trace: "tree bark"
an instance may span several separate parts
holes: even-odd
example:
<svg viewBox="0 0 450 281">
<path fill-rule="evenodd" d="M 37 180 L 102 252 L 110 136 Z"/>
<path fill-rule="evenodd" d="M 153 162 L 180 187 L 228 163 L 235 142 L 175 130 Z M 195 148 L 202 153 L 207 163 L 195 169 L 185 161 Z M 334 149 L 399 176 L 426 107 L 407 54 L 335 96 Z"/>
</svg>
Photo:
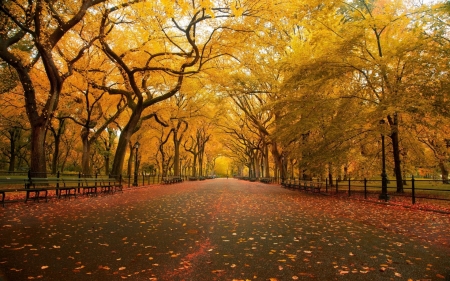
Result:
<svg viewBox="0 0 450 281">
<path fill-rule="evenodd" d="M 30 169 L 32 177 L 46 177 L 46 168 L 45 145 L 45 141 L 47 130 L 46 124 L 42 125 L 32 125 L 31 132 L 31 162 Z"/>
<path fill-rule="evenodd" d="M 396 192 L 400 193 L 404 193 L 403 186 L 403 179 L 401 169 L 400 148 L 398 125 L 398 115 L 394 114 L 392 118 L 392 116 L 388 116 L 388 121 L 390 125 L 391 129 L 391 132 L 390 137 L 392 141 L 393 152 L 394 164 L 394 171 L 396 179 L 396 188 L 397 188 Z"/>
<path fill-rule="evenodd" d="M 180 176 L 180 171 L 181 169 L 180 164 L 181 166 L 180 160 L 180 156 L 179 149 L 180 143 L 178 140 L 177 131 L 176 129 L 173 133 L 174 152 L 174 176 Z"/>
<path fill-rule="evenodd" d="M 90 149 L 89 132 L 89 128 L 83 127 L 81 132 L 82 148 L 82 174 L 85 175 L 91 175 L 92 171 L 90 163 Z"/>
<path fill-rule="evenodd" d="M 443 160 L 440 160 L 439 162 L 439 166 L 441 171 L 442 179 L 442 183 L 445 184 L 449 184 L 449 171 L 445 164 Z"/>
<path fill-rule="evenodd" d="M 54 137 L 54 149 L 52 161 L 52 166 L 51 168 L 52 174 L 57 174 L 58 162 L 60 151 L 61 135 L 55 134 Z"/>
<path fill-rule="evenodd" d="M 17 154 L 16 150 L 18 130 L 17 128 L 13 128 L 9 130 L 8 131 L 10 138 L 10 153 L 9 166 L 8 171 L 10 172 L 14 172 L 15 170 Z"/>
<path fill-rule="evenodd" d="M 111 170 L 111 176 L 115 177 L 119 177 L 122 173 L 124 162 L 128 144 L 130 141 L 132 136 L 141 116 L 143 109 L 141 100 L 136 106 L 132 113 L 128 122 L 121 132 Z"/>
<path fill-rule="evenodd" d="M 128 177 L 131 177 L 132 173 L 132 168 L 134 156 L 134 150 L 132 145 L 130 141 L 128 147 L 129 151 L 129 156 L 127 164 L 127 173 Z"/>
</svg>

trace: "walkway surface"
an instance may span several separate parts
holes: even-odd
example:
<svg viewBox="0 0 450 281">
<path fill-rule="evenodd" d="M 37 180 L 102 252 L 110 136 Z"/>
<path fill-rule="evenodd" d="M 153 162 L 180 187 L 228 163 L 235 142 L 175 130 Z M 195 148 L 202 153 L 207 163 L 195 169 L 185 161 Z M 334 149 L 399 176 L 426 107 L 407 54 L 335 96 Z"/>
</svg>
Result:
<svg viewBox="0 0 450 281">
<path fill-rule="evenodd" d="M 188 182 L 165 186 L 153 186 L 125 191 L 121 194 L 66 200 L 53 199 L 47 203 L 14 203 L 0 209 L 0 268 L 4 275 L 4 280 L 142 280 L 400 280 L 449 280 L 450 266 L 450 215 L 356 201 L 284 189 L 279 186 L 228 179 L 215 179 L 199 182 Z"/>
</svg>

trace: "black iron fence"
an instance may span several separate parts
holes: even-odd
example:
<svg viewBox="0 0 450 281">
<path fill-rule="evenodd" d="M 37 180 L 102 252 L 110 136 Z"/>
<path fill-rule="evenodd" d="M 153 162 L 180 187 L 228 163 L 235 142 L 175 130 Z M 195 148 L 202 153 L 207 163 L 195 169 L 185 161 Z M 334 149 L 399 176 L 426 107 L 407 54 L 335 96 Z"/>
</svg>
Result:
<svg viewBox="0 0 450 281">
<path fill-rule="evenodd" d="M 48 178 L 115 178 L 120 179 L 121 182 L 124 183 L 124 187 L 132 187 L 134 183 L 134 175 L 117 175 L 95 174 L 82 174 L 81 172 L 65 173 L 58 172 L 54 173 L 49 172 L 44 174 L 45 173 L 32 173 L 29 171 L 12 172 L 6 171 L 0 171 L 0 178 L 20 178 L 27 179 L 35 177 L 41 177 L 45 175 Z M 147 185 L 161 183 L 161 175 L 153 174 L 146 174 L 142 173 L 144 174 L 139 174 L 135 186 Z"/>
<path fill-rule="evenodd" d="M 408 198 L 412 204 L 416 204 L 418 200 L 436 200 L 449 202 L 450 207 L 450 184 L 446 184 L 441 180 L 425 179 L 421 178 L 417 179 L 413 177 L 403 180 L 402 190 L 397 190 L 396 180 L 389 180 L 387 188 L 388 194 L 390 198 Z M 330 193 L 343 194 L 349 196 L 363 196 L 364 199 L 377 198 L 382 192 L 382 179 L 350 179 L 343 181 L 337 180 L 330 184 L 327 178 L 325 186 L 325 192 Z"/>
</svg>

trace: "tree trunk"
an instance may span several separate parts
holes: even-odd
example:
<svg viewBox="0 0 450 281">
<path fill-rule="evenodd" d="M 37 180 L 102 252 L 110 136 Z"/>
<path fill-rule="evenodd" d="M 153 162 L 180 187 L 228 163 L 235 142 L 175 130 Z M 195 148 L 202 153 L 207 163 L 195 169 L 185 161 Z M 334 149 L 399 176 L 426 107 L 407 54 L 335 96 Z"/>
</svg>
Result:
<svg viewBox="0 0 450 281">
<path fill-rule="evenodd" d="M 143 108 L 141 101 L 136 107 L 132 113 L 128 122 L 121 132 L 111 170 L 111 176 L 115 177 L 119 177 L 122 173 L 124 162 L 128 144 L 133 134 L 141 116 Z"/>
<path fill-rule="evenodd" d="M 47 177 L 45 150 L 45 142 L 47 127 L 45 123 L 37 125 L 31 125 L 31 163 L 30 168 L 32 177 Z"/>
<path fill-rule="evenodd" d="M 134 156 L 134 150 L 132 144 L 131 146 L 131 142 L 130 141 L 128 146 L 129 148 L 129 156 L 127 166 L 127 174 L 130 178 L 132 174 L 132 167 Z"/>
<path fill-rule="evenodd" d="M 265 177 L 269 177 L 270 179 L 270 174 L 269 157 L 269 151 L 267 143 L 265 143 L 264 146 L 264 152 L 265 150 L 264 157 L 264 162 L 265 174 L 264 172 Z"/>
<path fill-rule="evenodd" d="M 104 162 L 105 166 L 105 174 L 108 175 L 109 175 L 110 171 L 109 172 L 110 161 L 110 157 L 108 152 L 107 156 L 106 154 L 104 158 L 105 164 Z"/>
<path fill-rule="evenodd" d="M 286 177 L 286 170 L 284 169 L 284 165 L 282 165 L 282 161 L 281 160 L 282 156 L 280 154 L 278 150 L 277 144 L 274 140 L 274 142 L 272 142 L 272 149 L 271 149 L 273 157 L 274 158 L 277 170 L 281 171 L 280 172 L 280 175 L 279 175 L 283 181 Z M 278 180 L 278 176 L 276 172 L 276 180 Z"/>
<path fill-rule="evenodd" d="M 177 130 L 174 130 L 173 133 L 174 152 L 174 176 L 180 176 L 180 171 L 181 169 L 180 164 L 180 159 L 179 150 L 180 142 L 178 141 Z"/>
<path fill-rule="evenodd" d="M 199 177 L 202 177 L 203 175 L 203 157 L 202 153 L 199 153 L 198 158 L 198 173 Z"/>
<path fill-rule="evenodd" d="M 401 166 L 399 142 L 398 123 L 398 118 L 397 114 L 394 114 L 393 118 L 390 116 L 388 116 L 388 120 L 390 125 L 391 125 L 391 133 L 390 138 L 391 136 L 393 150 L 394 166 L 394 171 L 396 179 L 396 183 L 397 191 L 398 193 L 402 193 L 404 192 L 403 187 L 403 182 L 402 177 Z"/>
<path fill-rule="evenodd" d="M 197 177 L 197 154 L 194 154 L 193 160 L 192 171 L 192 175 L 193 177 Z"/>
<path fill-rule="evenodd" d="M 439 166 L 441 170 L 442 178 L 442 183 L 445 184 L 449 184 L 449 171 L 445 164 L 443 160 L 440 160 L 439 162 Z"/>
<path fill-rule="evenodd" d="M 333 182 L 332 169 L 332 165 L 333 164 L 329 163 L 329 168 L 328 177 L 330 185 L 330 187 L 333 187 Z"/>
<path fill-rule="evenodd" d="M 82 174 L 85 175 L 91 175 L 92 173 L 90 162 L 90 150 L 89 133 L 89 129 L 83 126 L 81 134 L 82 146 Z"/>
<path fill-rule="evenodd" d="M 12 128 L 14 129 L 9 130 L 10 138 L 10 153 L 9 166 L 8 170 L 9 172 L 13 172 L 15 171 L 16 155 L 16 141 L 17 129 Z"/>
<path fill-rule="evenodd" d="M 51 171 L 52 169 L 52 174 L 56 174 L 57 172 L 59 155 L 60 151 L 61 135 L 54 135 L 54 151 L 52 161 L 52 166 Z"/>
</svg>

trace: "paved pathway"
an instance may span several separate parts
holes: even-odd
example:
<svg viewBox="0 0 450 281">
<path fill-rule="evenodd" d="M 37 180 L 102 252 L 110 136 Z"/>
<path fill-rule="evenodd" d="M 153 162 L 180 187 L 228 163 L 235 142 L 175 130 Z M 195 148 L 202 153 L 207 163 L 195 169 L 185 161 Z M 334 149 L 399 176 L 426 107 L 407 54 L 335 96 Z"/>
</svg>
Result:
<svg viewBox="0 0 450 281">
<path fill-rule="evenodd" d="M 446 229 L 450 224 L 450 216 L 368 203 L 364 203 L 284 189 L 279 186 L 228 179 L 216 179 L 202 182 L 188 182 L 167 186 L 155 186 L 126 191 L 122 194 L 70 200 L 52 200 L 48 203 L 12 204 L 0 210 L 0 268 L 4 274 L 4 280 L 173 280 L 404 280 L 448 280 L 450 271 L 450 235 Z"/>
</svg>

